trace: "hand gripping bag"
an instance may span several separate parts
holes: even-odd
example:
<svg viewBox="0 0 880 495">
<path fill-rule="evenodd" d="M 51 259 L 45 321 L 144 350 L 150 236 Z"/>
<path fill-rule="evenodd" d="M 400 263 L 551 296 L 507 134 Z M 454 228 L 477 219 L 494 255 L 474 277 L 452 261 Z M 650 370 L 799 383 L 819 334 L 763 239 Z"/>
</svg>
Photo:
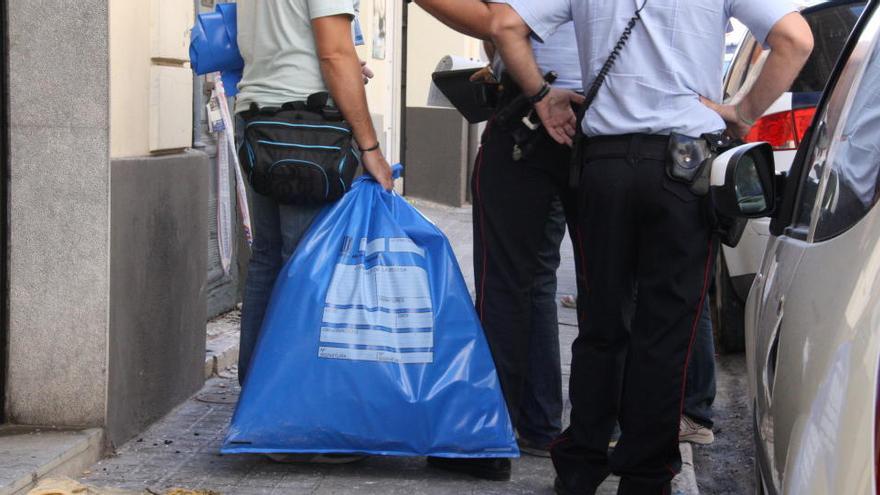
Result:
<svg viewBox="0 0 880 495">
<path fill-rule="evenodd" d="M 444 234 L 399 195 L 384 191 L 377 182 L 365 176 L 356 180 L 352 190 L 318 217 L 279 276 L 223 449 L 223 453 L 362 453 L 384 455 L 428 455 L 446 457 L 514 457 L 519 453 L 490 352 L 455 256 Z"/>
</svg>

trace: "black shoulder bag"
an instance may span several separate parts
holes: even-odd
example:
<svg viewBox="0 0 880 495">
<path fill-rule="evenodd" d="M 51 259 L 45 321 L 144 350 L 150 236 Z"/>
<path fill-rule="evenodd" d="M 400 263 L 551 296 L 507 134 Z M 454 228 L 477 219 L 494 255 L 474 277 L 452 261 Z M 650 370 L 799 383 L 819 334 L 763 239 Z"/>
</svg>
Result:
<svg viewBox="0 0 880 495">
<path fill-rule="evenodd" d="M 242 115 L 245 121 L 244 139 L 239 149 L 239 156 L 252 187 L 259 194 L 270 197 L 281 204 L 320 204 L 334 201 L 342 197 L 350 187 L 360 161 L 352 146 L 353 137 L 351 126 L 343 119 L 340 110 L 327 105 L 329 98 L 328 93 L 317 93 L 310 96 L 307 102 L 290 102 L 279 108 L 253 108 Z"/>
</svg>

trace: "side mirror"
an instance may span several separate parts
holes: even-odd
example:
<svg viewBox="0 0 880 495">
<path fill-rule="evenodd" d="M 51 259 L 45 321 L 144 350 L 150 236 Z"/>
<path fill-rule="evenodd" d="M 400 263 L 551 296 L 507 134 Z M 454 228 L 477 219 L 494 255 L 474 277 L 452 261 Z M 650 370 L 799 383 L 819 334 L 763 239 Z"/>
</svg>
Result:
<svg viewBox="0 0 880 495">
<path fill-rule="evenodd" d="M 711 165 L 710 184 L 716 208 L 720 214 L 730 217 L 749 218 L 757 218 L 772 215 L 776 203 L 774 178 L 775 170 L 772 148 L 768 143 L 760 142 L 739 146 L 723 153 L 714 159 Z"/>
</svg>

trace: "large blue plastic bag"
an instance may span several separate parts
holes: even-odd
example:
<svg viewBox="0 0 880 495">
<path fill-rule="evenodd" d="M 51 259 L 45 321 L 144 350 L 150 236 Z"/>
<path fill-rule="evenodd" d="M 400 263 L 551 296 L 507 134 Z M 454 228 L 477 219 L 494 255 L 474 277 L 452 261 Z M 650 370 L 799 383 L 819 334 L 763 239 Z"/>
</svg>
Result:
<svg viewBox="0 0 880 495">
<path fill-rule="evenodd" d="M 244 61 L 240 53 L 237 41 L 237 8 L 235 3 L 217 4 L 215 11 L 198 15 L 191 31 L 190 59 L 194 72 L 199 75 L 220 71 L 228 97 L 237 94 L 237 84 L 241 81 L 244 65 Z"/>
<path fill-rule="evenodd" d="M 350 192 L 320 214 L 279 276 L 223 450 L 227 453 L 329 453 L 354 452 L 384 455 L 426 455 L 452 457 L 512 457 L 519 454 L 489 348 L 452 249 L 442 232 L 397 194 L 386 192 L 374 180 L 363 177 L 356 180 Z"/>
</svg>

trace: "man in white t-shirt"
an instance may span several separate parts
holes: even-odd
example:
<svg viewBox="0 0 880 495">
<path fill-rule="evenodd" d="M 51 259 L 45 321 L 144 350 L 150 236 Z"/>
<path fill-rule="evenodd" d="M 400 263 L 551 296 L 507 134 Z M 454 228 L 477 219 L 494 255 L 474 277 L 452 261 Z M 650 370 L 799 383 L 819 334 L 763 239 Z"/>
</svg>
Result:
<svg viewBox="0 0 880 495">
<path fill-rule="evenodd" d="M 240 114 L 254 108 L 280 107 L 289 102 L 305 102 L 313 93 L 328 92 L 333 102 L 350 125 L 365 169 L 387 189 L 392 189 L 391 169 L 380 148 L 368 109 L 361 63 L 356 53 L 352 33 L 352 21 L 357 12 L 358 0 L 238 0 L 238 43 L 245 65 L 236 104 L 236 112 Z M 266 196 L 251 194 L 254 238 L 243 300 L 239 365 L 239 380 L 243 382 L 277 275 L 322 206 L 283 205 Z M 329 459 L 339 463 L 339 458 Z"/>
</svg>

